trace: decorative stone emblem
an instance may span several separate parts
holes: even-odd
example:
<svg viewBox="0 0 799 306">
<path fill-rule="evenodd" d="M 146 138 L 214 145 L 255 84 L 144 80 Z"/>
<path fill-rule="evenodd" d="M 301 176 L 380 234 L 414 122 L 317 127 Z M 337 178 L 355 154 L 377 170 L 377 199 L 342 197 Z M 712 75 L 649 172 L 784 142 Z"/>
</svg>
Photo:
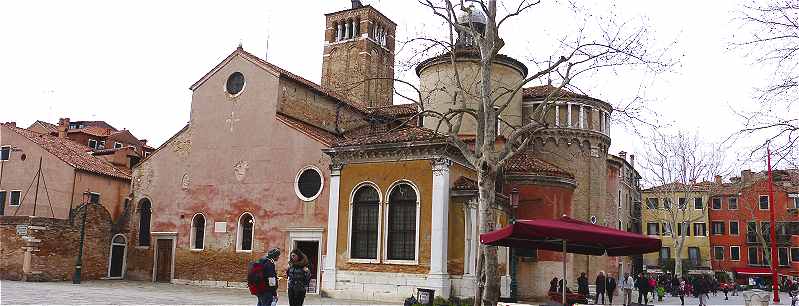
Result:
<svg viewBox="0 0 799 306">
<path fill-rule="evenodd" d="M 183 190 L 187 190 L 189 186 L 190 182 L 189 174 L 187 173 L 185 174 L 184 174 L 181 180 L 181 187 Z"/>
<path fill-rule="evenodd" d="M 238 161 L 233 166 L 235 178 L 240 182 L 244 180 L 248 166 L 248 162 L 246 161 Z"/>
</svg>

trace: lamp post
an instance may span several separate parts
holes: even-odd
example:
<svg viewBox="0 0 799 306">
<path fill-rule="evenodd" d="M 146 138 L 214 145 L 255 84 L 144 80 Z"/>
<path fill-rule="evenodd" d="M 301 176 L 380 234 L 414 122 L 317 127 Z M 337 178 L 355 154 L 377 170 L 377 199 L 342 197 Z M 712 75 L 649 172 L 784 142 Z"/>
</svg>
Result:
<svg viewBox="0 0 799 306">
<path fill-rule="evenodd" d="M 84 244 L 85 232 L 86 214 L 87 206 L 89 203 L 88 198 L 89 194 L 88 189 L 83 196 L 83 204 L 77 209 L 79 210 L 83 209 L 82 219 L 81 221 L 80 238 L 78 254 L 75 265 L 75 270 L 73 276 L 73 284 L 80 284 L 81 280 L 82 260 L 83 248 Z"/>
<path fill-rule="evenodd" d="M 509 265 L 511 277 L 510 282 L 510 298 L 515 302 L 518 298 L 517 265 L 516 260 L 517 260 L 517 256 L 515 248 L 509 248 L 510 255 L 509 258 Z M 511 192 L 510 201 L 511 199 L 511 206 L 513 211 L 513 215 L 511 218 L 511 222 L 515 224 L 519 198 L 519 192 L 517 188 L 513 188 Z"/>
</svg>

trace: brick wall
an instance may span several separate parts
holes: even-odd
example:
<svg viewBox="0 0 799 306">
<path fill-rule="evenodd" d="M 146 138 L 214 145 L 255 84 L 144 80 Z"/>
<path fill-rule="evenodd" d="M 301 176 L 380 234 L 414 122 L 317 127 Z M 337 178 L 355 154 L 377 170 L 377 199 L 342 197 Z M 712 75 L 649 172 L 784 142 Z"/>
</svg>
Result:
<svg viewBox="0 0 799 306">
<path fill-rule="evenodd" d="M 77 255 L 80 238 L 80 213 L 76 213 L 74 225 L 67 220 L 39 217 L 17 216 L 0 216 L 0 274 L 0 279 L 44 281 L 57 281 L 71 279 Z M 83 280 L 99 279 L 107 275 L 111 235 L 111 217 L 106 209 L 98 205 L 90 205 L 87 211 L 84 245 L 82 277 Z M 32 249 L 31 256 L 30 273 L 23 273 L 23 263 L 27 247 Z M 22 224 L 29 225 L 28 238 L 17 235 L 16 226 Z"/>
</svg>

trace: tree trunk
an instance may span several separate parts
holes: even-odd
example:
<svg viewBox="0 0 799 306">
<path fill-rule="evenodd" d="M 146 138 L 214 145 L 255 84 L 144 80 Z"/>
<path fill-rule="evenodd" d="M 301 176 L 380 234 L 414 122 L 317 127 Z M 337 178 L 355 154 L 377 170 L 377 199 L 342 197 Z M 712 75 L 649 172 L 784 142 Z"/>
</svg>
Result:
<svg viewBox="0 0 799 306">
<path fill-rule="evenodd" d="M 675 264 L 674 266 L 675 270 L 674 272 L 676 277 L 679 278 L 682 276 L 682 263 L 681 252 L 684 246 L 685 240 L 685 236 L 683 235 L 678 235 L 675 245 Z"/>
<path fill-rule="evenodd" d="M 484 167 L 482 172 L 478 179 L 479 193 L 480 234 L 493 231 L 496 218 L 491 207 L 495 200 L 495 191 L 496 171 L 488 167 Z M 497 251 L 497 247 L 493 246 L 481 245 L 480 250 L 482 261 L 482 274 L 484 278 L 482 296 L 483 305 L 496 305 L 500 295 L 498 267 Z"/>
</svg>

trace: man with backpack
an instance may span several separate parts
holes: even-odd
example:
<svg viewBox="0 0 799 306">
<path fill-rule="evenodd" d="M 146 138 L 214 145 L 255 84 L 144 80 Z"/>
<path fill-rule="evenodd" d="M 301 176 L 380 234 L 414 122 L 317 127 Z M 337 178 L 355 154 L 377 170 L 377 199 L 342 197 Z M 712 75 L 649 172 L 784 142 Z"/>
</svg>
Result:
<svg viewBox="0 0 799 306">
<path fill-rule="evenodd" d="M 278 281 L 276 271 L 276 262 L 279 258 L 281 251 L 277 248 L 273 248 L 267 252 L 265 256 L 254 262 L 251 262 L 248 267 L 248 274 L 247 279 L 250 292 L 258 297 L 258 306 L 269 306 L 276 305 L 278 300 L 277 293 Z"/>
</svg>

